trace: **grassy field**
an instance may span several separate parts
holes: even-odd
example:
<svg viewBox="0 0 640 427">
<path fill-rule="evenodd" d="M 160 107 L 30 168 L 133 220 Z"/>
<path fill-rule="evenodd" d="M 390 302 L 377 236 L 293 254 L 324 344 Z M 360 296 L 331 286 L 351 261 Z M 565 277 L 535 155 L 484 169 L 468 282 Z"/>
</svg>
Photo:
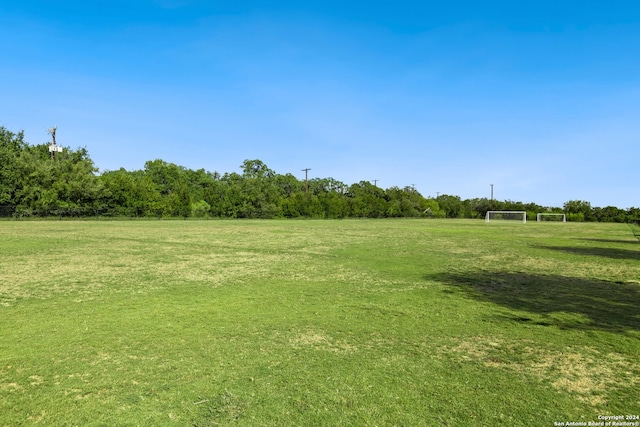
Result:
<svg viewBox="0 0 640 427">
<path fill-rule="evenodd" d="M 77 426 L 353 425 L 406 426 L 552 426 L 556 423 L 599 421 L 598 416 L 640 414 L 640 242 L 628 224 L 490 223 L 468 220 L 346 220 L 342 221 L 60 221 L 0 222 L 0 426 L 36 425 Z"/>
</svg>

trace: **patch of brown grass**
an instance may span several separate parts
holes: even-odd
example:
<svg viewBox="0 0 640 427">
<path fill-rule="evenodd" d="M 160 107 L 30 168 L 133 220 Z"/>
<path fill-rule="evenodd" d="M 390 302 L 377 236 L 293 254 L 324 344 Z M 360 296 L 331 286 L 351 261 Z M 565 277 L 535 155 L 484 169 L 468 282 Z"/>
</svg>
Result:
<svg viewBox="0 0 640 427">
<path fill-rule="evenodd" d="M 359 349 L 355 346 L 343 341 L 334 339 L 325 333 L 320 331 L 307 330 L 292 336 L 289 341 L 293 348 L 310 348 L 321 351 L 328 351 L 334 353 L 354 353 Z"/>
<path fill-rule="evenodd" d="M 443 347 L 440 353 L 455 357 L 461 360 L 479 362 L 488 367 L 507 370 L 518 374 L 529 375 L 549 384 L 556 389 L 573 394 L 578 400 L 596 406 L 607 404 L 608 393 L 623 386 L 634 387 L 640 384 L 640 370 L 637 364 L 621 354 L 612 353 L 604 354 L 593 348 L 587 347 L 565 347 L 561 351 L 535 347 L 529 342 L 508 343 L 494 337 L 478 337 L 473 339 L 458 342 L 451 346 Z M 520 355 L 515 359 L 513 355 Z"/>
</svg>

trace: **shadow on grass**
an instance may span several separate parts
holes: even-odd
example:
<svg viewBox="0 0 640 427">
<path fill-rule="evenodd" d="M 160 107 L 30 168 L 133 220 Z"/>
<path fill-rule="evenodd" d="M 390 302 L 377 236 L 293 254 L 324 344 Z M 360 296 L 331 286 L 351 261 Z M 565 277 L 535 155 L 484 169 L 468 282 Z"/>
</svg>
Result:
<svg viewBox="0 0 640 427">
<path fill-rule="evenodd" d="M 602 330 L 614 332 L 640 331 L 640 285 L 635 283 L 619 283 L 553 275 L 542 275 L 522 273 L 485 272 L 473 273 L 444 273 L 427 276 L 425 278 L 459 288 L 475 299 L 490 302 L 516 310 L 531 313 L 531 317 L 519 315 L 509 318 L 510 320 L 548 326 L 554 325 L 561 328 Z"/>
<path fill-rule="evenodd" d="M 640 240 L 623 240 L 609 239 L 587 238 L 582 238 L 577 240 L 596 242 L 606 243 L 625 244 L 639 245 L 640 247 Z"/>
<path fill-rule="evenodd" d="M 558 246 L 546 246 L 536 245 L 535 248 L 542 249 L 556 250 L 579 255 L 584 255 L 597 256 L 618 259 L 625 259 L 640 260 L 640 250 L 623 249 L 615 248 L 591 247 Z"/>
</svg>

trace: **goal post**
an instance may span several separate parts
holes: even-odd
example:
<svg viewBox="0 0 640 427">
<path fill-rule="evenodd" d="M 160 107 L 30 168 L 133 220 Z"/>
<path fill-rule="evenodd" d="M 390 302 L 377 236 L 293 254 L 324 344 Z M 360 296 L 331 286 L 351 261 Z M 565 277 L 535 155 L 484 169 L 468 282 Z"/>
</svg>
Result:
<svg viewBox="0 0 640 427">
<path fill-rule="evenodd" d="M 566 214 L 562 213 L 561 213 L 542 212 L 544 213 L 537 213 L 536 220 L 537 221 L 547 221 L 566 222 Z"/>
<path fill-rule="evenodd" d="M 494 221 L 499 220 L 516 220 L 526 224 L 526 218 L 527 214 L 526 211 L 487 211 L 485 219 L 486 222 Z"/>
</svg>

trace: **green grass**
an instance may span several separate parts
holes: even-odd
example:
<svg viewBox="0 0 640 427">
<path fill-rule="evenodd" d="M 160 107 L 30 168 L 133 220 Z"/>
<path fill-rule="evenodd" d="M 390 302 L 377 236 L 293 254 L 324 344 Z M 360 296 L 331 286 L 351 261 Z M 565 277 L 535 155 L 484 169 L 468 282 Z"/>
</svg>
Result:
<svg viewBox="0 0 640 427">
<path fill-rule="evenodd" d="M 157 425 L 196 426 L 233 425 L 414 425 L 545 426 L 568 421 L 598 421 L 598 415 L 640 414 L 638 391 L 640 384 L 640 242 L 625 224 L 531 223 L 489 223 L 467 220 L 349 220 L 341 221 L 244 221 L 0 222 L 0 426 L 30 425 L 83 426 Z"/>
</svg>

